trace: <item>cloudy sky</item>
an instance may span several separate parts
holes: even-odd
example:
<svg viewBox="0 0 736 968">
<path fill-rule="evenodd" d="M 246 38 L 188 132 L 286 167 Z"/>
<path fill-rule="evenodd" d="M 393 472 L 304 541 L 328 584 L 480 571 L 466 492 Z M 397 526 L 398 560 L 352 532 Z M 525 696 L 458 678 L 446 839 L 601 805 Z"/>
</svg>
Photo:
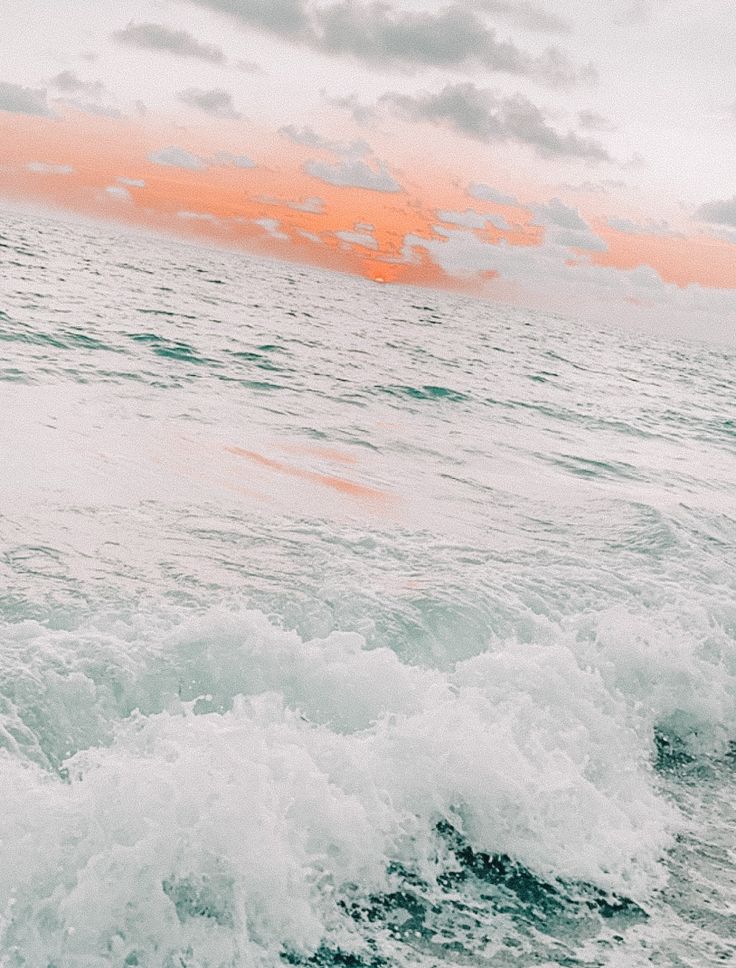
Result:
<svg viewBox="0 0 736 968">
<path fill-rule="evenodd" d="M 0 0 L 4 47 L 0 67 L 0 203 L 45 205 L 357 273 L 384 282 L 415 282 L 482 293 L 500 301 L 570 312 L 667 319 L 674 329 L 719 330 L 736 323 L 736 11 L 731 0 L 206 0 Z"/>
</svg>

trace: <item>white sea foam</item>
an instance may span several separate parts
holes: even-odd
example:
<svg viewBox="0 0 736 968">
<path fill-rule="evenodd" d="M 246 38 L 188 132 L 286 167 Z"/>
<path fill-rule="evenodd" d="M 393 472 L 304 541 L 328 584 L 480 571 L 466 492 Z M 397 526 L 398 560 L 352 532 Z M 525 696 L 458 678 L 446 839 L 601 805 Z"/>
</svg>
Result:
<svg viewBox="0 0 736 968">
<path fill-rule="evenodd" d="M 20 964 L 109 964 L 109 956 L 136 955 L 139 964 L 166 966 L 173 952 L 193 950 L 195 965 L 257 964 L 276 958 L 283 948 L 308 955 L 330 937 L 344 944 L 354 929 L 335 901 L 391 890 L 390 865 L 396 862 L 430 880 L 437 874 L 435 825 L 450 820 L 477 850 L 508 855 L 543 878 L 577 880 L 644 901 L 663 877 L 660 860 L 677 820 L 671 808 L 655 792 L 651 779 L 652 729 L 658 717 L 680 709 L 683 719 L 722 729 L 727 682 L 715 682 L 721 657 L 697 674 L 715 685 L 719 698 L 708 708 L 702 692 L 682 690 L 682 663 L 691 646 L 657 653 L 658 689 L 646 705 L 647 682 L 632 626 L 607 615 L 606 631 L 596 635 L 604 672 L 585 664 L 596 649 L 577 655 L 571 645 L 510 645 L 461 662 L 449 673 L 404 664 L 387 648 L 368 650 L 357 634 L 337 634 L 307 642 L 270 624 L 262 614 L 214 611 L 167 628 L 160 616 L 56 632 L 30 622 L 4 630 L 5 670 L 4 742 L 13 748 L 3 758 L 2 874 L 3 946 L 23 952 Z"/>
</svg>

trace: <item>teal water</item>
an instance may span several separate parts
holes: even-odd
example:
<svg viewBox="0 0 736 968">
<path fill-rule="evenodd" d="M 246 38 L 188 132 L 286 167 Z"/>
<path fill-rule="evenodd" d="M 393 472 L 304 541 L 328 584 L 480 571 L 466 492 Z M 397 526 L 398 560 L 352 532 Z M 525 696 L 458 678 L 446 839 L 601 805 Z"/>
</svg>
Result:
<svg viewBox="0 0 736 968">
<path fill-rule="evenodd" d="M 0 228 L 0 964 L 9 968 L 233 968 L 243 966 L 701 966 L 736 961 L 736 851 L 734 844 L 736 702 L 736 349 L 579 324 L 447 294 L 385 287 L 309 269 L 89 226 L 3 214 Z"/>
</svg>

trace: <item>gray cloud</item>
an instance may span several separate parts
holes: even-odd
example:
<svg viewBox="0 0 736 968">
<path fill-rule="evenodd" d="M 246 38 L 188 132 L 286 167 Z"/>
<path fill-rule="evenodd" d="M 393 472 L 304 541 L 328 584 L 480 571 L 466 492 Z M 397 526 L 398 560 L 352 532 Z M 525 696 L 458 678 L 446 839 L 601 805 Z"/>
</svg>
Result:
<svg viewBox="0 0 736 968">
<path fill-rule="evenodd" d="M 514 196 L 503 193 L 498 191 L 491 186 L 480 183 L 474 183 L 469 186 L 468 193 L 475 198 L 492 202 L 501 205 L 519 205 L 518 199 Z"/>
<path fill-rule="evenodd" d="M 67 70 L 60 73 L 50 80 L 50 84 L 58 90 L 64 93 L 73 94 L 85 94 L 89 96 L 98 97 L 102 95 L 104 91 L 104 84 L 100 81 L 88 82 L 81 79 L 72 71 Z"/>
<path fill-rule="evenodd" d="M 643 223 L 638 223 L 626 218 L 608 217 L 607 224 L 616 231 L 628 234 L 640 235 L 677 236 L 681 234 L 674 230 L 666 221 L 662 220 L 657 221 L 649 220 Z"/>
<path fill-rule="evenodd" d="M 123 117 L 122 113 L 119 109 L 93 102 L 84 101 L 74 98 L 68 98 L 56 103 L 62 103 L 82 112 L 96 116 L 114 119 L 119 119 Z"/>
<path fill-rule="evenodd" d="M 311 28 L 306 10 L 305 0 L 194 0 L 198 5 L 231 15 L 245 24 L 286 38 L 305 39 L 311 35 Z"/>
<path fill-rule="evenodd" d="M 534 213 L 538 225 L 553 225 L 567 229 L 577 230 L 589 228 L 576 209 L 566 205 L 558 198 L 554 198 L 548 203 L 534 206 Z"/>
<path fill-rule="evenodd" d="M 207 89 L 190 88 L 179 93 L 176 98 L 183 103 L 196 108 L 212 116 L 225 119 L 237 119 L 241 117 L 240 113 L 235 110 L 232 99 L 232 95 L 224 89 Z"/>
<path fill-rule="evenodd" d="M 360 159 L 347 159 L 341 162 L 330 164 L 316 160 L 311 160 L 305 163 L 304 170 L 308 174 L 331 185 L 361 188 L 382 192 L 393 193 L 401 191 L 401 186 L 392 178 L 384 163 L 380 164 L 378 170 L 373 169 L 364 161 Z"/>
<path fill-rule="evenodd" d="M 51 112 L 48 107 L 46 99 L 46 91 L 42 89 L 33 89 L 7 82 L 0 82 L 0 111 L 37 116 L 51 116 Z"/>
<path fill-rule="evenodd" d="M 481 68 L 491 71 L 527 76 L 555 88 L 595 80 L 595 70 L 589 65 L 578 71 L 562 51 L 552 46 L 539 57 L 519 49 L 513 42 L 497 40 L 496 33 L 467 4 L 455 3 L 439 11 L 398 11 L 387 2 L 356 3 L 352 0 L 340 0 L 321 6 L 309 7 L 306 0 L 193 0 L 199 5 L 231 15 L 247 26 L 263 30 L 329 55 L 354 57 L 374 65 L 401 68 L 438 67 L 463 70 Z M 499 4 L 510 15 L 533 17 L 532 4 Z"/>
<path fill-rule="evenodd" d="M 259 63 L 251 60 L 239 59 L 235 66 L 244 73 L 249 73 L 253 74 L 260 73 L 264 73 L 263 69 Z"/>
<path fill-rule="evenodd" d="M 611 159 L 604 147 L 598 141 L 581 137 L 571 130 L 562 135 L 550 125 L 541 110 L 523 95 L 502 96 L 490 90 L 479 88 L 469 82 L 446 86 L 436 94 L 427 92 L 414 96 L 390 92 L 379 98 L 379 104 L 406 120 L 447 126 L 476 140 L 489 143 L 511 141 L 531 146 L 542 156 L 574 157 L 598 161 Z"/>
<path fill-rule="evenodd" d="M 580 194 L 580 193 L 600 195 L 604 195 L 609 194 L 612 190 L 626 187 L 626 183 L 620 179 L 602 179 L 596 181 L 586 180 L 579 183 L 562 182 L 555 186 L 558 190 Z"/>
<path fill-rule="evenodd" d="M 437 217 L 443 222 L 465 228 L 480 230 L 485 228 L 488 223 L 500 230 L 507 231 L 511 228 L 504 218 L 498 215 L 477 212 L 471 208 L 462 212 L 442 210 L 437 212 Z"/>
<path fill-rule="evenodd" d="M 565 204 L 558 198 L 553 198 L 549 203 L 534 206 L 533 210 L 535 215 L 536 224 L 545 227 L 545 237 L 551 244 L 569 248 L 596 251 L 605 251 L 607 247 L 606 243 L 590 229 L 589 225 L 584 221 L 577 210 Z"/>
<path fill-rule="evenodd" d="M 362 104 L 358 99 L 357 95 L 353 94 L 346 96 L 331 96 L 327 95 L 326 91 L 322 89 L 322 93 L 327 103 L 337 108 L 350 111 L 356 123 L 362 126 L 372 124 L 376 119 L 377 113 L 374 107 Z"/>
<path fill-rule="evenodd" d="M 594 111 L 588 110 L 583 110 L 578 113 L 578 120 L 581 127 L 587 130 L 607 132 L 613 131 L 617 128 L 611 121 L 602 115 Z"/>
<path fill-rule="evenodd" d="M 213 63 L 224 63 L 226 59 L 222 50 L 217 46 L 201 43 L 185 30 L 173 30 L 162 25 L 153 23 L 130 23 L 124 29 L 116 31 L 112 34 L 113 39 L 128 46 L 136 48 L 168 52 L 177 56 L 195 58 Z"/>
<path fill-rule="evenodd" d="M 730 199 L 720 200 L 715 200 L 704 203 L 695 211 L 695 218 L 700 220 L 714 224 L 732 227 L 736 227 L 736 195 Z"/>
<path fill-rule="evenodd" d="M 141 188 L 145 187 L 145 182 L 143 179 L 124 177 L 120 176 L 117 180 L 118 183 L 123 186 Z"/>
<path fill-rule="evenodd" d="M 474 6 L 492 15 L 495 20 L 528 30 L 545 33 L 570 33 L 572 29 L 570 22 L 527 0 L 479 0 L 475 0 Z"/>
<path fill-rule="evenodd" d="M 256 162 L 244 155 L 237 155 L 226 152 L 218 152 L 215 156 L 214 161 L 216 164 L 224 166 L 231 166 L 244 169 L 256 168 Z"/>
<path fill-rule="evenodd" d="M 332 141 L 323 137 L 308 126 L 298 128 L 294 125 L 287 125 L 279 128 L 279 133 L 288 138 L 294 143 L 308 147 L 330 151 L 335 154 L 361 157 L 370 153 L 370 147 L 364 140 L 357 140 L 349 143 Z"/>
<path fill-rule="evenodd" d="M 191 170 L 203 170 L 208 167 L 206 162 L 201 158 L 181 148 L 175 146 L 171 146 L 152 153 L 148 156 L 150 161 L 157 165 L 181 168 Z"/>
</svg>

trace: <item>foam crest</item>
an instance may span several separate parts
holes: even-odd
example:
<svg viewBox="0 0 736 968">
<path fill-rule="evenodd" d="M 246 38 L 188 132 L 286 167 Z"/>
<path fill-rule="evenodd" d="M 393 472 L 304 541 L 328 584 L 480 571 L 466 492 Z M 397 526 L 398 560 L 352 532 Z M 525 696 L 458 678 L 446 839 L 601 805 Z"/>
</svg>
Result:
<svg viewBox="0 0 736 968">
<path fill-rule="evenodd" d="M 5 754 L 0 779 L 5 807 L 0 826 L 7 859 L 0 877 L 3 948 L 16 953 L 14 964 L 108 965 L 112 953 L 119 963 L 162 966 L 180 963 L 212 966 L 269 964 L 287 951 L 306 958 L 327 941 L 346 950 L 360 942 L 345 905 L 391 890 L 397 865 L 431 885 L 442 870 L 437 825 L 448 821 L 476 851 L 505 855 L 545 879 L 579 880 L 641 900 L 661 881 L 660 858 L 676 817 L 652 790 L 646 720 L 596 670 L 583 668 L 570 647 L 515 645 L 459 663 L 450 673 L 404 665 L 390 649 L 367 650 L 359 636 L 338 633 L 307 643 L 256 613 L 213 612 L 170 627 L 161 618 L 64 633 L 26 622 L 8 634 L 16 667 L 6 667 L 3 691 L 12 695 L 4 729 L 17 745 Z"/>
</svg>

